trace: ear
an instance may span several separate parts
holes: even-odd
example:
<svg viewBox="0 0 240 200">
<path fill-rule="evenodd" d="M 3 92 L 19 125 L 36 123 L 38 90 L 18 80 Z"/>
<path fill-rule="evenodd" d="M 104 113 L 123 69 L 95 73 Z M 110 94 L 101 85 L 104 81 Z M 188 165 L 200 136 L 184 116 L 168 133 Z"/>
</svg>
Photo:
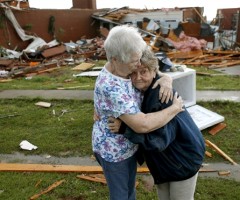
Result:
<svg viewBox="0 0 240 200">
<path fill-rule="evenodd" d="M 117 59 L 114 57 L 112 57 L 111 60 L 112 62 L 116 62 Z"/>
</svg>

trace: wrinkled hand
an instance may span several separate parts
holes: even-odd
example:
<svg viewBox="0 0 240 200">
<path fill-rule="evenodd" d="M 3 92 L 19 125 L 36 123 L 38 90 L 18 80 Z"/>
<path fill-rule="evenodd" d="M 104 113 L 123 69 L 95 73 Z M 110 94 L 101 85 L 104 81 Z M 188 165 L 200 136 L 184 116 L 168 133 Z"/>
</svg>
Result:
<svg viewBox="0 0 240 200">
<path fill-rule="evenodd" d="M 122 122 L 120 119 L 117 119 L 113 117 L 109 117 L 108 120 L 108 127 L 110 131 L 114 133 L 118 133 Z"/>
<path fill-rule="evenodd" d="M 168 103 L 170 99 L 171 101 L 173 98 L 172 82 L 172 78 L 168 75 L 164 74 L 161 78 L 156 81 L 152 88 L 156 88 L 159 84 L 160 85 L 159 98 L 161 101 L 161 103 L 166 102 L 164 103 Z"/>
<path fill-rule="evenodd" d="M 183 101 L 181 96 L 178 96 L 178 94 L 176 91 L 173 99 L 173 105 L 176 106 L 178 111 L 181 112 L 185 110 L 184 105 L 184 101 Z"/>
</svg>

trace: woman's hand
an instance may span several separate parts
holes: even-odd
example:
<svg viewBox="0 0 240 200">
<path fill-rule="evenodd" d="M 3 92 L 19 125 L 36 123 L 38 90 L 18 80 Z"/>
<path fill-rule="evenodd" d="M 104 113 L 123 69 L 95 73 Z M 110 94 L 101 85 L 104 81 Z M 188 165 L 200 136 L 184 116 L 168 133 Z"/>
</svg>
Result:
<svg viewBox="0 0 240 200">
<path fill-rule="evenodd" d="M 173 100 L 173 104 L 171 105 L 178 107 L 176 108 L 180 111 L 178 112 L 181 112 L 185 110 L 184 105 L 184 101 L 183 101 L 181 96 L 180 95 L 179 97 L 177 92 L 175 92 Z"/>
<path fill-rule="evenodd" d="M 117 119 L 113 117 L 109 117 L 108 120 L 108 127 L 110 131 L 114 133 L 118 133 L 122 122 L 120 119 Z"/>
<path fill-rule="evenodd" d="M 101 119 L 100 116 L 99 117 L 96 111 L 97 110 L 94 110 L 93 120 L 96 121 L 100 120 Z"/>
<path fill-rule="evenodd" d="M 162 76 L 161 78 L 156 81 L 152 88 L 156 88 L 159 84 L 160 85 L 159 98 L 161 101 L 161 103 L 166 102 L 164 103 L 168 103 L 170 99 L 171 101 L 173 98 L 172 82 L 172 78 L 169 75 L 162 73 L 159 75 Z"/>
</svg>

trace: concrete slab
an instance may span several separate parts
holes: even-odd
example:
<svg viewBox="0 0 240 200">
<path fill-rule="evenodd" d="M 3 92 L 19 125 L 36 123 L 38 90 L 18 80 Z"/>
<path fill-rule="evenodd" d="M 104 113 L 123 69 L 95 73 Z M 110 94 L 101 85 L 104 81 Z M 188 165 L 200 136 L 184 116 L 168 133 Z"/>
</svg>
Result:
<svg viewBox="0 0 240 200">
<path fill-rule="evenodd" d="M 240 75 L 240 65 L 237 65 L 235 66 L 223 68 L 213 69 L 216 71 L 217 71 L 230 75 Z"/>
<path fill-rule="evenodd" d="M 211 90 L 207 91 L 197 91 L 196 94 L 197 101 L 213 101 L 217 100 L 228 101 L 240 102 L 240 91 L 218 91 Z"/>
<path fill-rule="evenodd" d="M 34 98 L 53 99 L 78 99 L 87 100 L 85 99 L 93 100 L 93 91 L 91 90 L 4 90 L 0 91 L 0 99 L 22 98 Z M 196 100 L 199 101 L 206 101 L 223 100 L 227 100 L 231 101 L 240 102 L 240 91 L 218 91 L 210 90 L 208 91 L 196 91 Z"/>
</svg>

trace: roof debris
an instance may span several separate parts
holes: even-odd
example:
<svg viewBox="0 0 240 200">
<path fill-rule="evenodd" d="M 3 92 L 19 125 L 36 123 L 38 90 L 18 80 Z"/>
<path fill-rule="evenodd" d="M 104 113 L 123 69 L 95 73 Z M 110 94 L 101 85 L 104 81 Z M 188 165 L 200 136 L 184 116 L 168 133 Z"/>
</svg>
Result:
<svg viewBox="0 0 240 200">
<path fill-rule="evenodd" d="M 87 38 L 84 36 L 75 42 L 71 41 L 64 43 L 54 40 L 48 43 L 36 36 L 38 34 L 29 35 L 21 28 L 10 9 L 6 9 L 15 1 L 1 1 L 1 7 L 5 6 L 5 15 L 12 23 L 16 31 L 23 40 L 32 40 L 31 44 L 21 52 L 10 50 L 0 46 L 0 83 L 12 78 L 27 77 L 44 73 L 48 73 L 58 69 L 62 66 L 73 66 L 73 70 L 79 69 L 85 71 L 92 68 L 96 60 L 107 60 L 103 46 L 105 40 L 111 27 L 123 24 L 127 24 L 137 27 L 141 33 L 143 38 L 155 53 L 165 53 L 172 63 L 176 64 L 196 66 L 203 66 L 212 69 L 226 67 L 240 64 L 239 56 L 240 54 L 240 48 L 237 42 L 233 44 L 229 38 L 235 34 L 236 36 L 236 31 L 232 30 L 227 33 L 223 32 L 219 33 L 218 27 L 209 25 L 201 14 L 203 12 L 202 8 L 187 8 L 157 9 L 151 10 L 141 9 L 132 9 L 125 7 L 114 9 L 106 9 L 100 10 L 92 15 L 92 19 L 100 21 L 99 33 L 100 35 L 94 38 Z M 83 65 L 88 67 L 84 68 Z"/>
</svg>

